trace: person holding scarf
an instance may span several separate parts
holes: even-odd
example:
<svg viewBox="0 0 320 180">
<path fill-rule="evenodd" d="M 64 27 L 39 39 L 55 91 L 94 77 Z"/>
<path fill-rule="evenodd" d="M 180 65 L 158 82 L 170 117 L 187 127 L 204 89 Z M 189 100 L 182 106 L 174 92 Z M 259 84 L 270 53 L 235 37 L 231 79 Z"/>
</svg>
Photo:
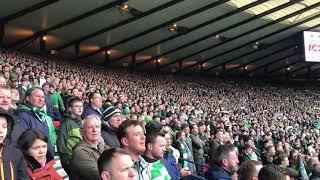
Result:
<svg viewBox="0 0 320 180">
<path fill-rule="evenodd" d="M 18 108 L 15 113 L 18 116 L 21 129 L 24 131 L 28 129 L 33 128 L 37 129 L 43 132 L 48 139 L 48 150 L 52 156 L 53 158 L 55 143 L 56 145 L 56 137 L 55 130 L 53 125 L 52 118 L 49 116 L 47 114 L 43 108 L 45 104 L 44 91 L 39 87 L 35 86 L 27 90 L 26 95 L 26 103 L 24 104 L 19 105 Z"/>
</svg>

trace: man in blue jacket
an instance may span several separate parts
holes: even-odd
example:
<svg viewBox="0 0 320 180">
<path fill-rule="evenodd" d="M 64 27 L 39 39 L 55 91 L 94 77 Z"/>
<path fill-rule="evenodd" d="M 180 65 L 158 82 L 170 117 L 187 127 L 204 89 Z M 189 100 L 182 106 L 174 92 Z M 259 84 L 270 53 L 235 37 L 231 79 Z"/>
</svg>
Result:
<svg viewBox="0 0 320 180">
<path fill-rule="evenodd" d="M 99 116 L 101 119 L 103 115 L 103 112 L 101 108 L 102 106 L 102 98 L 100 93 L 98 92 L 94 92 L 90 94 L 88 98 L 89 100 L 89 104 L 84 110 L 83 115 L 82 113 L 82 118 L 85 118 L 86 116 L 93 115 L 93 114 Z"/>
<path fill-rule="evenodd" d="M 48 144 L 48 148 L 49 152 L 53 155 L 56 138 L 54 127 L 52 121 L 52 117 L 48 116 L 46 112 L 43 109 L 43 108 L 45 104 L 45 99 L 43 90 L 39 87 L 33 87 L 29 89 L 28 89 L 26 93 L 26 101 L 27 103 L 19 105 L 17 110 L 15 112 L 16 114 L 19 118 L 19 123 L 22 130 L 23 131 L 31 128 L 35 128 L 40 130 L 47 136 L 49 141 Z"/>
<path fill-rule="evenodd" d="M 227 145 L 223 145 L 219 146 L 213 154 L 213 162 L 209 170 L 205 175 L 208 180 L 231 180 L 231 176 L 235 174 L 238 169 L 238 164 L 239 162 L 238 157 L 235 146 L 232 144 L 225 144 Z"/>
</svg>

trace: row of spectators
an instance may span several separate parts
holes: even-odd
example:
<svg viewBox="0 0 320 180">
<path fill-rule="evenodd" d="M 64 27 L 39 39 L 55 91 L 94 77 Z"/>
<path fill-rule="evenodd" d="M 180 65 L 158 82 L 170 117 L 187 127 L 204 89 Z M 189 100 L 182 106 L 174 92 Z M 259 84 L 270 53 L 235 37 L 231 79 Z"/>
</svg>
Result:
<svg viewBox="0 0 320 180">
<path fill-rule="evenodd" d="M 268 178 L 268 174 L 278 172 L 279 179 L 289 177 L 293 179 L 309 179 L 319 175 L 319 129 L 318 115 L 319 107 L 317 86 L 287 86 L 255 80 L 240 80 L 236 81 L 217 79 L 212 79 L 131 72 L 123 70 L 113 70 L 100 67 L 77 64 L 55 59 L 54 57 L 41 57 L 3 49 L 0 55 L 0 66 L 2 73 L 0 80 L 0 107 L 4 110 L 3 114 L 13 114 L 14 123 L 11 144 L 20 147 L 25 156 L 25 162 L 36 162 L 37 166 L 26 165 L 30 169 L 41 169 L 52 161 L 56 144 L 63 167 L 71 179 L 124 179 L 128 178 L 143 179 L 177 179 L 191 177 L 214 179 L 250 179 L 246 172 L 251 172 L 252 177 L 257 176 L 260 168 L 254 168 L 264 165 L 258 179 Z M 48 147 L 47 155 L 32 156 L 28 150 L 38 140 Z M 23 141 L 19 137 L 27 137 L 28 133 L 33 134 L 36 138 L 29 138 L 27 147 L 22 148 Z"/>
</svg>

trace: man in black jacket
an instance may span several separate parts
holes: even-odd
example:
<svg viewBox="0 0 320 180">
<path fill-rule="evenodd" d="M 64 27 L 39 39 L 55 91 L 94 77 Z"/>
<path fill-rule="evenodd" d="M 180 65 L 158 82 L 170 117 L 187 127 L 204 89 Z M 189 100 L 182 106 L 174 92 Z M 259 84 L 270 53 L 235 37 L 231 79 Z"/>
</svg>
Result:
<svg viewBox="0 0 320 180">
<path fill-rule="evenodd" d="M 120 147 L 120 143 L 117 136 L 117 132 L 119 127 L 122 122 L 121 115 L 121 111 L 113 106 L 109 106 L 103 113 L 102 124 L 101 135 L 105 143 L 106 144 L 110 147 L 112 148 L 115 147 Z"/>
</svg>

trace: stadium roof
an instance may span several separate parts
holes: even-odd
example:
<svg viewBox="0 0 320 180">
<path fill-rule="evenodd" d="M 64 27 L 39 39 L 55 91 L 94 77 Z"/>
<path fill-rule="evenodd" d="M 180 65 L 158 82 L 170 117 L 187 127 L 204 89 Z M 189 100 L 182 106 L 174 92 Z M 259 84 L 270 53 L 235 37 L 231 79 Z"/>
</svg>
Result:
<svg viewBox="0 0 320 180">
<path fill-rule="evenodd" d="M 2 0 L 0 8 L 0 46 L 10 48 L 23 49 L 34 52 L 57 53 L 74 61 L 104 64 L 111 66 L 131 66 L 137 69 L 145 69 L 169 72 L 179 72 L 190 73 L 199 72 L 210 75 L 253 76 L 267 75 L 277 77 L 305 78 L 319 74 L 320 67 L 319 63 L 306 63 L 304 59 L 301 32 L 305 30 L 318 31 L 320 26 L 320 0 L 186 0 L 90 0 Z"/>
</svg>

